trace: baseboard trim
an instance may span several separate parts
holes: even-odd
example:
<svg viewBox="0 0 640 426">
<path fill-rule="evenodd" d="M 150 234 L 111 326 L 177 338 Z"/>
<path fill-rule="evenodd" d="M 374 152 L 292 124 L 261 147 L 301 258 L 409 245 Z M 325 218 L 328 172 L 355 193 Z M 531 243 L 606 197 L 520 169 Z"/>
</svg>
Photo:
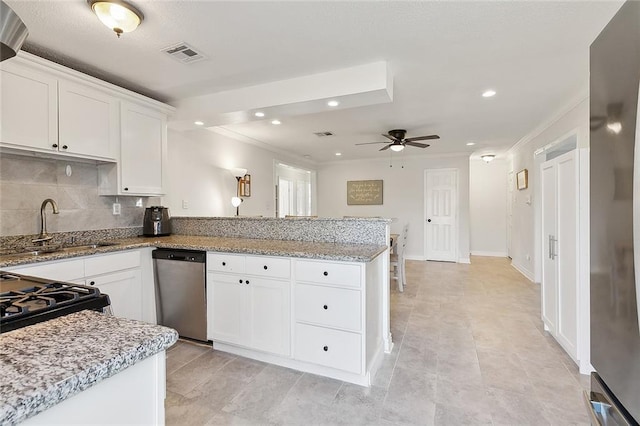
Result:
<svg viewBox="0 0 640 426">
<path fill-rule="evenodd" d="M 471 264 L 471 261 L 469 257 L 465 258 L 460 258 L 458 259 L 458 263 L 465 264 Z"/>
<path fill-rule="evenodd" d="M 424 257 L 420 256 L 414 256 L 406 255 L 404 256 L 405 260 L 411 260 L 422 261 L 426 261 L 426 259 Z"/>
<path fill-rule="evenodd" d="M 471 254 L 472 256 L 476 256 L 497 257 L 508 257 L 508 256 L 507 252 L 502 252 L 482 251 L 472 251 Z"/>
<path fill-rule="evenodd" d="M 515 261 L 511 261 L 511 266 L 514 268 L 529 280 L 532 282 L 535 282 L 535 280 L 532 272 L 529 271 L 525 268 L 520 265 L 518 265 Z"/>
</svg>

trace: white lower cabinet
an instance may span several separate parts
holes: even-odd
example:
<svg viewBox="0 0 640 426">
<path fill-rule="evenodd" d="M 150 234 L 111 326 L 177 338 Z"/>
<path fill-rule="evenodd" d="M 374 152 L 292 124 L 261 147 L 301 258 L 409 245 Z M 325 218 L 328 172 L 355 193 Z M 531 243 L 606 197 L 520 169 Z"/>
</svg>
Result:
<svg viewBox="0 0 640 426">
<path fill-rule="evenodd" d="M 101 292 L 108 295 L 110 300 L 112 312 L 114 316 L 138 320 L 142 320 L 142 286 L 141 273 L 139 269 L 133 269 L 125 271 L 107 274 L 95 277 L 87 278 L 84 284 L 98 287 Z"/>
<path fill-rule="evenodd" d="M 127 250 L 122 252 L 102 254 L 63 260 L 6 268 L 7 271 L 54 280 L 64 281 L 98 287 L 101 292 L 109 296 L 112 312 L 115 316 L 138 320 L 150 320 L 143 316 L 143 282 L 141 268 L 141 250 Z"/>
<path fill-rule="evenodd" d="M 290 282 L 262 278 L 246 274 L 221 274 L 209 272 L 207 277 L 208 289 L 208 337 L 214 341 L 234 344 L 248 348 L 273 354 L 288 355 L 290 344 Z"/>
<path fill-rule="evenodd" d="M 386 282 L 383 278 L 381 256 L 368 263 L 330 261 L 211 252 L 207 254 L 207 271 L 208 338 L 212 340 L 214 349 L 225 351 L 292 368 L 367 386 L 381 363 L 383 355 L 382 295 Z"/>
</svg>

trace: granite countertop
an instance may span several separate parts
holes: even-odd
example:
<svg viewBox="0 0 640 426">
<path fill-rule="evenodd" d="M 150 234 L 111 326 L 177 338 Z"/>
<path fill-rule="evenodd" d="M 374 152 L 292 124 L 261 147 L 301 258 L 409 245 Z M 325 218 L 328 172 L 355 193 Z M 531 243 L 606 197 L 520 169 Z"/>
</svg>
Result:
<svg viewBox="0 0 640 426">
<path fill-rule="evenodd" d="M 0 370 L 2 374 L 0 385 L 0 424 L 9 425 L 18 423 L 47 409 L 142 360 L 168 348 L 177 341 L 178 333 L 173 329 L 141 322 L 114 317 L 91 311 L 82 311 L 9 332 L 0 335 Z"/>
<path fill-rule="evenodd" d="M 78 250 L 69 249 L 55 252 L 36 255 L 26 254 L 18 254 L 0 255 L 0 268 L 25 264 L 56 260 L 146 247 L 185 249 L 259 255 L 278 256 L 354 262 L 369 262 L 386 250 L 388 246 L 382 245 L 352 244 L 274 240 L 180 235 L 172 235 L 164 237 L 143 237 L 108 240 L 118 244 L 108 246 Z"/>
</svg>

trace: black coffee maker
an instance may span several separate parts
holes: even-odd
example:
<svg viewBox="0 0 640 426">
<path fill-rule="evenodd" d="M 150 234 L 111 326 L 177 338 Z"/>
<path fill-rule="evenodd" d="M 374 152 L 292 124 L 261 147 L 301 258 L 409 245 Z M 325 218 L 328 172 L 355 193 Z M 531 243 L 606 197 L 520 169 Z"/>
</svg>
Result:
<svg viewBox="0 0 640 426">
<path fill-rule="evenodd" d="M 168 208 L 160 206 L 154 206 L 146 208 L 144 217 L 143 228 L 143 236 L 166 236 L 171 234 L 171 230 L 169 212 Z"/>
</svg>

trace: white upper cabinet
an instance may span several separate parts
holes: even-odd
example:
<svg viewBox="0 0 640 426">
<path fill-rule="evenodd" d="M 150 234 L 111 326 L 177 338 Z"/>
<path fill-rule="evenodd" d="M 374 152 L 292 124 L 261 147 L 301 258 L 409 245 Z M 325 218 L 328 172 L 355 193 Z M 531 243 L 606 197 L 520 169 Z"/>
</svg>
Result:
<svg viewBox="0 0 640 426">
<path fill-rule="evenodd" d="M 143 107 L 132 103 L 121 102 L 121 124 L 120 181 L 120 194 L 149 195 L 163 195 L 163 178 L 166 165 L 167 140 L 166 125 L 166 115 L 152 109 Z"/>
<path fill-rule="evenodd" d="M 20 147 L 21 146 L 33 148 L 37 150 L 57 151 L 58 131 L 57 108 L 57 80 L 53 76 L 16 65 L 10 61 L 5 61 L 0 70 L 0 141 L 3 145 Z"/>
<path fill-rule="evenodd" d="M 119 139 L 119 104 L 118 99 L 105 93 L 86 86 L 60 79 L 58 89 L 59 128 L 58 149 L 65 152 L 86 156 L 106 158 L 115 158 Z"/>
</svg>

